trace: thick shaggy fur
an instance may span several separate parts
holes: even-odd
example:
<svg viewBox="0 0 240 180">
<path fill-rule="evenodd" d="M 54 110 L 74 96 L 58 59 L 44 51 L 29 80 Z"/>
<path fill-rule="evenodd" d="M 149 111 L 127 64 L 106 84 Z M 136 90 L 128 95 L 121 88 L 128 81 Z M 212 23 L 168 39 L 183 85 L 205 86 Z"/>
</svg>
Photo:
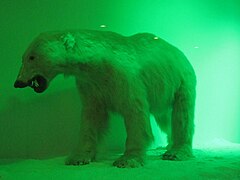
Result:
<svg viewBox="0 0 240 180">
<path fill-rule="evenodd" d="M 50 32 L 41 34 L 36 38 L 27 50 L 23 57 L 23 64 L 18 77 L 18 81 L 26 82 L 37 74 L 41 75 L 47 79 L 47 85 L 57 75 L 62 73 L 66 75 L 75 76 L 77 85 L 83 106 L 81 120 L 81 130 L 78 148 L 69 157 L 65 163 L 69 165 L 78 165 L 87 164 L 94 159 L 96 152 L 96 147 L 108 124 L 108 112 L 116 112 L 123 116 L 127 132 L 126 149 L 123 156 L 115 161 L 114 165 L 118 167 L 136 167 L 142 165 L 145 151 L 153 138 L 149 120 L 150 113 L 153 114 L 158 124 L 163 131 L 167 133 L 169 145 L 166 152 L 162 157 L 163 159 L 174 160 L 182 160 L 191 157 L 192 141 L 194 129 L 194 112 L 196 79 L 194 71 L 184 54 L 176 48 L 165 41 L 152 35 L 147 33 L 137 34 L 129 37 L 125 37 L 116 33 L 99 31 L 83 30 L 78 31 Z"/>
</svg>

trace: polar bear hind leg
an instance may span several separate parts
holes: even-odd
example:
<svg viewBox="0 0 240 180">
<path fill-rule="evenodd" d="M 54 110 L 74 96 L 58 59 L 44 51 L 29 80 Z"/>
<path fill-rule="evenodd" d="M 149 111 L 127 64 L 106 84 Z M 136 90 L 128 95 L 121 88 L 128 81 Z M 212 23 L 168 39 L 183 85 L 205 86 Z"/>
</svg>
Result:
<svg viewBox="0 0 240 180">
<path fill-rule="evenodd" d="M 165 160 L 184 160 L 188 159 L 192 157 L 192 141 L 194 130 L 194 117 L 195 95 L 195 88 L 192 88 L 191 85 L 182 84 L 181 86 L 175 94 L 173 106 L 172 117 L 171 127 L 172 129 L 172 134 L 171 138 L 172 140 L 172 144 L 167 151 L 163 154 L 162 159 Z"/>
</svg>

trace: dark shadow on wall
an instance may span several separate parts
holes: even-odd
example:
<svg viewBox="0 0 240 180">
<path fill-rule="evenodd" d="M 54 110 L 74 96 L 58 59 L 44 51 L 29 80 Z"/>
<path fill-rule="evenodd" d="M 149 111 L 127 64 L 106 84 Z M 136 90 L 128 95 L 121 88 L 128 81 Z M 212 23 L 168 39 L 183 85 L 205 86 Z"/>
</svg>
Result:
<svg viewBox="0 0 240 180">
<path fill-rule="evenodd" d="M 75 117 L 79 117 L 80 109 L 80 101 L 76 100 L 76 95 L 70 90 L 63 92 L 36 97 L 27 102 L 23 102 L 16 97 L 9 98 L 5 109 L 0 112 L 0 139 L 1 145 L 0 154 L 0 158 L 42 158 L 66 153 L 74 144 L 72 139 L 76 139 L 79 127 L 79 120 Z"/>
<path fill-rule="evenodd" d="M 52 94 L 47 94 L 43 96 L 39 96 L 26 102 L 21 101 L 18 97 L 12 97 L 8 99 L 7 104 L 4 109 L 0 111 L 0 159 L 17 158 L 39 158 L 39 159 L 64 155 L 68 154 L 76 144 L 78 139 L 81 103 L 76 90 L 70 89 L 71 90 L 66 90 Z M 105 148 L 112 149 L 122 149 L 124 145 L 125 134 L 124 136 L 123 122 L 115 119 L 111 122 L 115 124 L 111 126 L 105 142 Z M 118 126 L 118 131 L 114 130 Z"/>
</svg>

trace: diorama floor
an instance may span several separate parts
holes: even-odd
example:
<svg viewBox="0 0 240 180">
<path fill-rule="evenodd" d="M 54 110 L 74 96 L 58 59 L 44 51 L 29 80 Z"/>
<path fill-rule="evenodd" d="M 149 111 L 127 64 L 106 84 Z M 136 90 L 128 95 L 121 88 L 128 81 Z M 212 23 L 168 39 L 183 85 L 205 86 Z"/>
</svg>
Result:
<svg viewBox="0 0 240 180">
<path fill-rule="evenodd" d="M 112 166 L 112 162 L 117 158 L 117 154 L 105 156 L 104 154 L 101 159 L 88 165 L 80 166 L 64 166 L 64 157 L 60 157 L 46 160 L 20 160 L 16 161 L 4 160 L 0 160 L 0 180 L 68 180 L 92 180 L 103 179 L 116 180 L 121 179 L 126 180 L 135 179 L 133 180 L 141 179 L 145 180 L 156 179 L 170 179 L 185 180 L 192 179 L 196 180 L 201 179 L 213 179 L 240 180 L 240 145 L 226 142 L 215 141 L 207 146 L 200 148 L 194 149 L 195 158 L 187 161 L 164 161 L 160 159 L 160 155 L 164 152 L 164 149 L 160 148 L 153 150 L 149 150 L 146 163 L 144 167 L 132 169 L 128 168 L 120 169 Z"/>
</svg>

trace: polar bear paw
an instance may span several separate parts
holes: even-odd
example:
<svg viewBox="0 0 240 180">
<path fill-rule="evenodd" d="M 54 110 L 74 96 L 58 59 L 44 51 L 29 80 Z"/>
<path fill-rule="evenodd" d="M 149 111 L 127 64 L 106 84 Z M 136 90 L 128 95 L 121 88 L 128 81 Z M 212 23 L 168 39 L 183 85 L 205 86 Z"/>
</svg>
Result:
<svg viewBox="0 0 240 180">
<path fill-rule="evenodd" d="M 162 155 L 162 159 L 164 160 L 168 160 L 179 161 L 188 160 L 194 157 L 192 154 L 192 151 L 190 147 L 184 146 L 180 148 L 173 148 L 169 150 L 168 150 Z"/>
<path fill-rule="evenodd" d="M 143 158 L 139 157 L 135 157 L 121 156 L 120 158 L 116 160 L 113 164 L 113 166 L 120 168 L 135 168 L 143 166 L 144 164 Z"/>
<path fill-rule="evenodd" d="M 89 164 L 92 160 L 92 158 L 90 156 L 86 155 L 72 155 L 74 156 L 69 156 L 65 161 L 65 165 L 72 165 L 76 166 L 85 165 Z"/>
</svg>

